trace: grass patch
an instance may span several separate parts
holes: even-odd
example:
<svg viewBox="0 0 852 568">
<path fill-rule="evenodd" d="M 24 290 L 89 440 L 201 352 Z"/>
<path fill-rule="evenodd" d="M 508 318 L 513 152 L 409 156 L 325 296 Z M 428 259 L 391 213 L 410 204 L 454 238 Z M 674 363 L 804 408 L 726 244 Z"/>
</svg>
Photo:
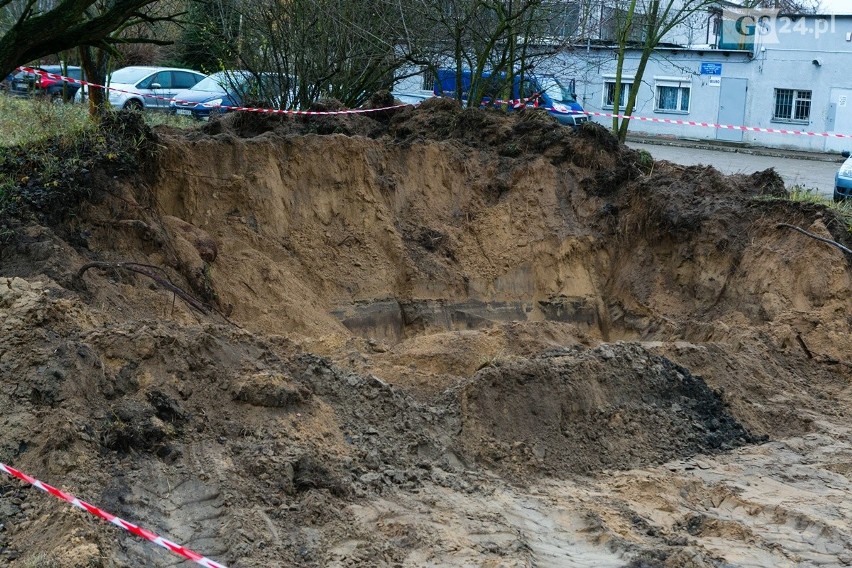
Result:
<svg viewBox="0 0 852 568">
<path fill-rule="evenodd" d="M 845 225 L 850 235 L 852 235 L 852 200 L 848 200 L 836 202 L 830 197 L 826 197 L 820 194 L 817 189 L 796 185 L 789 188 L 787 197 L 782 197 L 767 195 L 758 196 L 754 199 L 766 201 L 789 201 L 823 206 L 835 212 L 837 216 Z"/>
<path fill-rule="evenodd" d="M 104 119 L 103 129 L 93 124 L 84 126 L 78 130 L 62 130 L 58 133 L 47 131 L 38 136 L 32 136 L 28 142 L 9 146 L 0 146 L 0 225 L 11 226 L 13 220 L 36 219 L 49 222 L 64 218 L 81 200 L 90 196 L 90 175 L 95 167 L 114 163 L 117 169 L 133 167 L 137 160 L 135 151 L 136 139 L 124 140 L 123 125 L 109 117 Z"/>
<path fill-rule="evenodd" d="M 173 115 L 165 112 L 148 112 L 143 113 L 146 124 L 151 127 L 160 126 L 168 126 L 183 129 L 187 129 L 199 127 L 203 123 L 190 117 Z"/>
<path fill-rule="evenodd" d="M 88 118 L 88 109 L 87 105 L 54 103 L 44 98 L 25 99 L 8 96 L 0 96 L 0 147 L 29 146 L 40 143 L 46 139 L 52 139 L 58 136 L 72 141 L 92 133 L 97 126 Z M 161 125 L 166 125 L 183 129 L 197 127 L 199 123 L 191 118 L 171 115 L 164 112 L 144 112 L 143 116 L 146 124 L 151 127 Z"/>
<path fill-rule="evenodd" d="M 72 216 L 81 202 L 91 197 L 98 180 L 110 176 L 125 176 L 140 172 L 142 163 L 155 149 L 154 136 L 139 113 L 107 113 L 98 124 L 85 119 L 66 128 L 62 126 L 57 130 L 44 129 L 36 135 L 30 129 L 28 141 L 13 145 L 0 147 L 0 244 L 13 240 L 18 228 L 30 222 L 36 222 L 52 226 Z M 31 106 L 39 113 L 43 107 L 36 104 Z M 60 108 L 57 104 L 57 112 L 68 112 Z"/>
<path fill-rule="evenodd" d="M 87 116 L 85 107 L 81 105 L 63 104 L 55 104 L 43 99 L 20 99 L 7 96 L 0 96 L 0 147 L 7 147 L 31 144 L 60 133 L 72 138 L 91 130 L 94 126 Z"/>
<path fill-rule="evenodd" d="M 808 203 L 813 203 L 825 205 L 834 201 L 820 194 L 816 189 L 799 185 L 795 185 L 788 189 L 788 199 L 792 201 Z"/>
<path fill-rule="evenodd" d="M 789 192 L 789 200 L 799 202 L 818 204 L 823 205 L 836 212 L 839 217 L 845 224 L 850 233 L 852 233 L 852 200 L 847 200 L 836 202 L 832 199 L 819 194 L 815 189 L 796 185 L 792 187 Z"/>
<path fill-rule="evenodd" d="M 852 202 L 848 201 L 837 203 L 833 203 L 829 206 L 837 212 L 842 221 L 846 224 L 847 230 L 852 237 Z"/>
<path fill-rule="evenodd" d="M 179 128 L 195 127 L 199 123 L 185 117 L 172 116 L 161 112 L 108 112 L 99 123 L 90 120 L 86 105 L 54 103 L 43 98 L 21 99 L 0 95 L 0 244 L 11 239 L 20 223 L 34 220 L 51 225 L 73 214 L 77 205 L 89 197 L 94 189 L 93 173 L 100 171 L 113 175 L 131 175 L 140 171 L 144 159 L 155 149 L 151 126 L 164 125 Z"/>
</svg>

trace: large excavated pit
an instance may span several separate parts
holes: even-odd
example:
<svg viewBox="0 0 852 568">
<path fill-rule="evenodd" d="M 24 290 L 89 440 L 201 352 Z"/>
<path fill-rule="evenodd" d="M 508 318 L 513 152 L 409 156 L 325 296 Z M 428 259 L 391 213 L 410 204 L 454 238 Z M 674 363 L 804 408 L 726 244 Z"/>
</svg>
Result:
<svg viewBox="0 0 852 568">
<path fill-rule="evenodd" d="M 452 102 L 437 100 L 398 113 L 299 120 L 234 115 L 189 132 L 157 130 L 156 150 L 139 176 L 109 178 L 69 221 L 57 226 L 25 225 L 17 241 L 1 250 L 0 338 L 0 458 L 233 566 L 783 566 L 849 563 L 852 446 L 848 420 L 852 402 L 852 262 L 837 249 L 780 226 L 784 222 L 849 245 L 848 228 L 827 208 L 785 201 L 783 183 L 772 171 L 725 177 L 709 167 L 658 163 L 621 145 L 595 124 L 573 133 L 537 111 L 511 116 L 456 108 Z M 0 479 L 0 558 L 14 566 L 168 566 L 173 560 L 130 537 L 58 512 L 61 506 Z M 153 268 L 210 308 L 198 311 L 136 271 L 80 267 L 91 262 L 133 262 Z"/>
<path fill-rule="evenodd" d="M 210 264 L 209 278 L 221 301 L 260 329 L 286 331 L 319 323 L 292 316 L 306 307 L 319 308 L 354 334 L 397 342 L 424 332 L 479 329 L 501 322 L 570 322 L 596 339 L 692 338 L 744 320 L 758 324 L 783 312 L 816 310 L 843 298 L 846 279 L 838 251 L 816 246 L 818 258 L 799 261 L 787 251 L 815 245 L 775 227 L 778 221 L 804 219 L 787 204 L 759 200 L 784 190 L 780 179 L 770 173 L 727 178 L 708 168 L 657 164 L 649 177 L 638 153 L 611 143 L 596 128 L 572 137 L 532 118 L 516 123 L 438 107 L 431 111 L 433 123 L 444 114 L 455 115 L 461 135 L 442 137 L 428 131 L 404 137 L 415 118 L 390 123 L 395 142 L 342 135 L 295 135 L 269 129 L 259 135 L 242 124 L 227 132 L 167 143 L 160 158 L 153 197 L 163 212 L 191 224 L 216 242 L 220 261 Z M 525 150 L 510 158 L 500 154 L 507 142 Z M 839 222 L 820 230 L 843 235 Z M 475 144 L 466 139 L 469 130 L 483 134 Z"/>
</svg>

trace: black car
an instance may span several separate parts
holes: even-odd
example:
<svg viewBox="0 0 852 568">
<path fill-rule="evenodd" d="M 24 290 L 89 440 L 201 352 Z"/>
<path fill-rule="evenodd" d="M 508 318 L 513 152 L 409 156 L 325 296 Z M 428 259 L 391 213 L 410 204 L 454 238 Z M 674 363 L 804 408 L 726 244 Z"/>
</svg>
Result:
<svg viewBox="0 0 852 568">
<path fill-rule="evenodd" d="M 12 80 L 9 89 L 9 94 L 22 97 L 39 96 L 44 96 L 57 101 L 72 101 L 81 85 L 71 82 L 48 77 L 43 75 L 28 71 L 19 71 Z M 48 73 L 66 76 L 80 81 L 83 77 L 82 68 L 75 66 L 69 66 L 65 67 L 58 65 L 46 65 L 34 68 Z"/>
</svg>

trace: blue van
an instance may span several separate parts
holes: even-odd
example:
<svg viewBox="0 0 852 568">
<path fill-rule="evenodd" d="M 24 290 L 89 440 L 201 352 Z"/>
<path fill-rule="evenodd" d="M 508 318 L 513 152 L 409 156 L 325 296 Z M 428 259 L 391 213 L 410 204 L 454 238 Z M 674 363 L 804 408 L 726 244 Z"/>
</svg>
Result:
<svg viewBox="0 0 852 568">
<path fill-rule="evenodd" d="M 542 75 L 524 74 L 522 83 L 520 74 L 514 77 L 511 98 L 515 100 L 526 98 L 525 106 L 529 108 L 543 108 L 561 124 L 576 128 L 590 119 L 576 99 L 573 80 L 566 84 L 552 75 Z M 438 69 L 433 93 L 438 96 L 456 97 L 456 69 Z M 485 82 L 483 104 L 486 105 L 498 100 L 504 91 L 507 75 L 503 73 L 493 77 L 490 73 L 484 73 L 482 79 Z M 471 72 L 465 69 L 461 74 L 463 90 L 461 100 L 466 100 L 471 87 Z M 517 107 L 508 104 L 510 110 Z"/>
</svg>

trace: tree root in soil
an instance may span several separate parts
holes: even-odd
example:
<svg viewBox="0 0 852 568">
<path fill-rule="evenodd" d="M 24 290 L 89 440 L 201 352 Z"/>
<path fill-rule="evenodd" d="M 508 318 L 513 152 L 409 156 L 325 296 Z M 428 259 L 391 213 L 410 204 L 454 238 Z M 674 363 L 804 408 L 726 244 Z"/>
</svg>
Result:
<svg viewBox="0 0 852 568">
<path fill-rule="evenodd" d="M 76 279 L 81 280 L 86 271 L 92 268 L 107 269 L 122 269 L 141 274 L 148 277 L 162 287 L 170 291 L 185 302 L 190 306 L 205 315 L 209 314 L 211 308 L 198 299 L 194 297 L 162 276 L 156 274 L 151 270 L 162 270 L 158 267 L 144 264 L 129 262 L 101 262 L 95 261 L 83 265 L 76 273 Z"/>
<path fill-rule="evenodd" d="M 848 255 L 852 257 L 852 250 L 835 241 L 821 237 L 815 234 L 796 226 L 785 223 L 779 223 L 776 227 L 784 227 L 792 229 L 812 238 L 836 247 Z"/>
</svg>

